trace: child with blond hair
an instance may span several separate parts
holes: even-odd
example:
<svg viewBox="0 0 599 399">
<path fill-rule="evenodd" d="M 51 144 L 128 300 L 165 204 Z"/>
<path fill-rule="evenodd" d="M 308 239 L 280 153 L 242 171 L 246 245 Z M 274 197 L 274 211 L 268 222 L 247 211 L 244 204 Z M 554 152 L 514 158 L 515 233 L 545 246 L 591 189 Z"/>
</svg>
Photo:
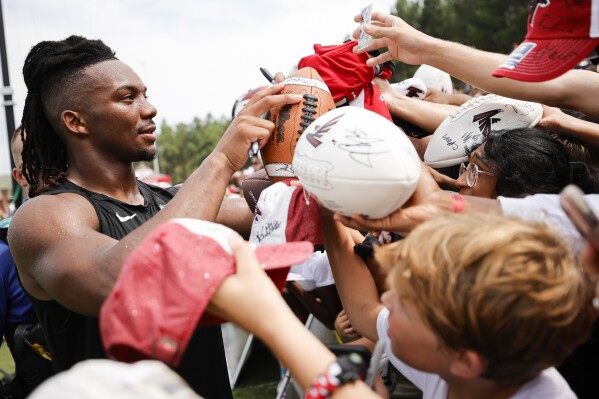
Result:
<svg viewBox="0 0 599 399">
<path fill-rule="evenodd" d="M 577 261 L 564 242 L 549 228 L 495 215 L 470 214 L 436 218 L 417 227 L 402 241 L 382 247 L 376 253 L 377 262 L 389 268 L 388 289 L 379 300 L 372 277 L 360 258 L 354 254 L 350 230 L 328 217 L 324 218 L 325 243 L 341 299 L 354 329 L 367 338 L 385 341 L 386 351 L 395 367 L 424 392 L 424 398 L 473 398 L 576 397 L 566 382 L 553 367 L 561 361 L 580 343 L 588 337 L 595 314 L 592 306 L 589 285 Z"/>
</svg>

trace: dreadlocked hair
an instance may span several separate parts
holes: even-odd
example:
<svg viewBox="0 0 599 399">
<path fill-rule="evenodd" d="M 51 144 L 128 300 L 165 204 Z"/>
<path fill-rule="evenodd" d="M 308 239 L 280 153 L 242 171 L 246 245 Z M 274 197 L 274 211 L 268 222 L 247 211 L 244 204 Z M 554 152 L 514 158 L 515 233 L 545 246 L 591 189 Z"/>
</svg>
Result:
<svg viewBox="0 0 599 399">
<path fill-rule="evenodd" d="M 30 186 L 29 193 L 31 198 L 57 186 L 67 173 L 68 163 L 67 149 L 57 132 L 51 124 L 44 108 L 51 101 L 64 96 L 64 92 L 83 77 L 84 68 L 105 61 L 117 59 L 114 52 L 100 40 L 89 40 L 80 36 L 71 36 L 61 41 L 41 41 L 30 50 L 23 67 L 23 75 L 28 91 L 23 111 L 21 136 L 23 140 L 23 174 Z"/>
</svg>

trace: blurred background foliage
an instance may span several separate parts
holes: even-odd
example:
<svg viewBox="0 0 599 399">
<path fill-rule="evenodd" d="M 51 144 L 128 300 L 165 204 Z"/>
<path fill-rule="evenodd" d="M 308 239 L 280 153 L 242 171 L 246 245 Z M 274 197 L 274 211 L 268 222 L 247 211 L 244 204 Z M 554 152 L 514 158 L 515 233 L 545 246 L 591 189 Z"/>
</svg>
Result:
<svg viewBox="0 0 599 399">
<path fill-rule="evenodd" d="M 530 2 L 523 0 L 484 0 L 397 0 L 395 13 L 415 28 L 432 36 L 450 41 L 454 41 L 486 51 L 508 54 L 526 36 L 526 24 Z M 418 66 L 414 66 L 396 63 L 397 70 L 393 77 L 392 81 L 400 81 L 412 76 Z M 476 60 L 464 60 L 464 62 L 476 62 Z"/>
</svg>

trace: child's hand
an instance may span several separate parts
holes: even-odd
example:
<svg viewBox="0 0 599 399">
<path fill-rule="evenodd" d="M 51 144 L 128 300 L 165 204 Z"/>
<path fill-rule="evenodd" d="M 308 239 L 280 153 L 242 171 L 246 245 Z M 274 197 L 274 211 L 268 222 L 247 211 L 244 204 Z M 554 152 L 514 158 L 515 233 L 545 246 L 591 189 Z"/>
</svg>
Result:
<svg viewBox="0 0 599 399">
<path fill-rule="evenodd" d="M 361 336 L 353 328 L 345 311 L 346 310 L 341 310 L 336 319 L 335 320 L 335 330 L 341 335 L 348 337 L 354 337 L 356 338 Z"/>
</svg>

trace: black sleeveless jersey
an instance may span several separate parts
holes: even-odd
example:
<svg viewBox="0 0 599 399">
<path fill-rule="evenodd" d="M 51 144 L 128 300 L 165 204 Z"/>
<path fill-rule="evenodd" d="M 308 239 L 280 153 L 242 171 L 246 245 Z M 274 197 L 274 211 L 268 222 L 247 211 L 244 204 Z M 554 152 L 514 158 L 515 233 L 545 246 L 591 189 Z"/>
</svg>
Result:
<svg viewBox="0 0 599 399">
<path fill-rule="evenodd" d="M 72 312 L 55 301 L 41 301 L 30 296 L 37 315 L 46 335 L 56 371 L 62 371 L 85 359 L 106 358 L 100 335 L 98 318 L 85 316 Z M 119 240 L 156 214 L 176 194 L 177 188 L 173 187 L 165 189 L 138 181 L 139 190 L 144 199 L 144 205 L 131 205 L 101 194 L 89 191 L 65 179 L 58 187 L 42 194 L 53 195 L 65 193 L 74 193 L 80 195 L 89 201 L 95 209 L 99 222 L 99 232 Z M 220 326 L 198 328 L 192 338 L 179 366 L 176 370 L 194 390 L 207 399 L 232 398 L 229 381 Z"/>
</svg>

